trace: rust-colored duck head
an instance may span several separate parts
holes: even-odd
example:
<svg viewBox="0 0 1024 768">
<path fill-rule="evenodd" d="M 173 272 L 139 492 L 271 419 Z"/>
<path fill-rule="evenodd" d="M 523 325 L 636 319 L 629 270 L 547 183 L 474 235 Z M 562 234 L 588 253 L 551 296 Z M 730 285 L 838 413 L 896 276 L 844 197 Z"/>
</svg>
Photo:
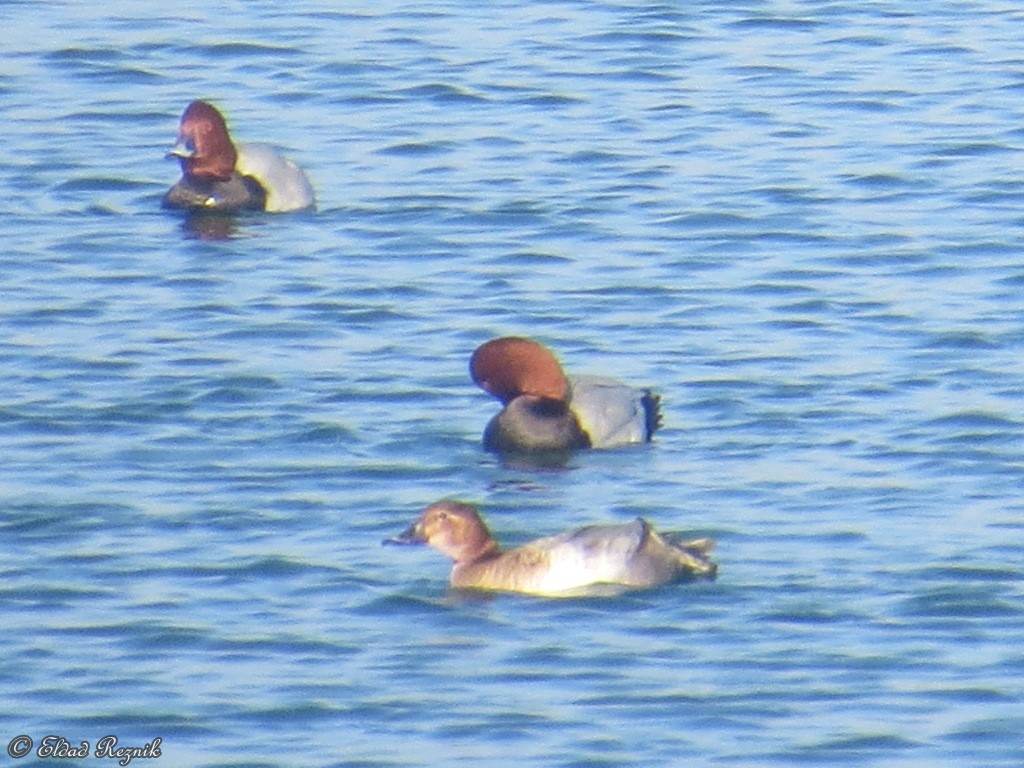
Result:
<svg viewBox="0 0 1024 768">
<path fill-rule="evenodd" d="M 569 395 L 569 384 L 560 364 L 551 350 L 537 342 L 523 337 L 502 337 L 486 342 L 475 350 L 470 361 L 470 372 L 475 383 L 506 405 L 518 396 L 525 395 L 565 402 Z"/>
<path fill-rule="evenodd" d="M 235 169 L 238 153 L 231 139 L 224 118 L 216 108 L 204 101 L 196 100 L 189 104 L 181 118 L 177 141 L 168 154 L 179 159 L 184 178 L 191 179 L 227 180 Z"/>
</svg>

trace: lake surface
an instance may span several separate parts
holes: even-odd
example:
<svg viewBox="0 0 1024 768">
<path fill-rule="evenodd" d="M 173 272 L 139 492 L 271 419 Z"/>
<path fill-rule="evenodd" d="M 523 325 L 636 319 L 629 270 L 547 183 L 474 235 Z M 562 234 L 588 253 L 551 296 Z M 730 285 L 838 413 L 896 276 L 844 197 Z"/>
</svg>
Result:
<svg viewBox="0 0 1024 768">
<path fill-rule="evenodd" d="M 114 758 L 35 758 L 45 736 L 141 747 L 159 738 L 160 757 L 131 764 L 169 766 L 792 766 L 1022 766 L 1024 752 L 1024 10 L 1005 2 L 518 2 L 472 3 L 188 2 L 166 5 L 127 0 L 105 4 L 10 2 L 0 5 L 0 103 L 3 113 L 0 375 L 0 737 L 15 753 L 27 735 L 34 750 L 10 765 L 116 765 Z M 660 528 L 716 537 L 719 579 L 602 599 L 453 601 L 446 591 L 448 563 L 434 550 L 380 547 L 426 504 L 447 495 L 478 503 L 500 539 L 511 544 L 585 523 L 648 517 Z M 652 445 L 578 454 L 562 472 L 508 465 L 481 450 L 480 433 L 498 405 L 469 381 L 467 359 L 479 342 L 502 334 L 530 335 L 555 348 L 570 372 L 610 374 L 662 393 L 666 423 Z M 178 169 L 163 157 L 192 98 L 218 103 L 238 139 L 275 142 L 310 173 L 320 199 L 317 212 L 194 223 L 158 208 Z"/>
</svg>

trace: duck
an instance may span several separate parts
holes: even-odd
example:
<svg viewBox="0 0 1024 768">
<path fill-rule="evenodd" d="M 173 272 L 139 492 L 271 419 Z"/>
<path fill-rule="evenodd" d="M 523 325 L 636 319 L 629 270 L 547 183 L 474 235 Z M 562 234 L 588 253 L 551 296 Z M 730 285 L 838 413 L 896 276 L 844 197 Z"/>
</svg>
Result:
<svg viewBox="0 0 1024 768">
<path fill-rule="evenodd" d="M 486 341 L 473 352 L 469 366 L 472 379 L 481 389 L 500 400 L 504 408 L 488 422 L 483 435 L 484 447 L 489 451 L 520 453 L 561 452 L 589 448 L 605 448 L 649 441 L 661 423 L 660 397 L 649 389 L 640 389 L 604 376 L 582 375 L 567 376 L 554 353 L 541 343 L 525 337 L 507 336 Z"/>
<path fill-rule="evenodd" d="M 315 196 L 308 177 L 297 165 L 269 145 L 260 143 L 233 143 L 224 118 L 217 108 L 204 100 L 195 100 L 188 105 L 182 115 L 176 144 L 170 149 L 167 156 L 179 160 L 183 176 L 163 197 L 162 203 L 164 208 L 229 212 L 248 210 L 261 210 L 269 212 L 291 212 L 315 207 Z"/>
<path fill-rule="evenodd" d="M 449 585 L 455 589 L 518 593 L 546 597 L 590 596 L 661 586 L 677 580 L 698 578 L 715 579 L 718 565 L 708 558 L 715 543 L 710 537 L 684 541 L 671 534 L 658 533 L 646 519 L 639 517 L 628 523 L 590 525 L 537 539 L 514 549 L 503 550 L 490 532 L 475 506 L 453 499 L 444 499 L 428 505 L 408 529 L 396 536 L 385 540 L 384 544 L 429 544 L 454 560 Z"/>
</svg>

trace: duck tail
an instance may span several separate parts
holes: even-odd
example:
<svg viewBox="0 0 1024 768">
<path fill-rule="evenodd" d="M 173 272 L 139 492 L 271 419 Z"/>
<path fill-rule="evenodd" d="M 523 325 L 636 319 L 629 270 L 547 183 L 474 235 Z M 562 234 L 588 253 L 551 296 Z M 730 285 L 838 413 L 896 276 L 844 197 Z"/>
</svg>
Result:
<svg viewBox="0 0 1024 768">
<path fill-rule="evenodd" d="M 655 431 L 662 426 L 661 396 L 649 390 L 645 390 L 641 399 L 645 415 L 645 422 L 646 440 L 650 442 Z"/>
<path fill-rule="evenodd" d="M 711 538 L 707 537 L 688 540 L 680 540 L 674 537 L 667 537 L 669 543 L 678 556 L 682 566 L 694 576 L 702 576 L 712 579 L 716 579 L 718 566 L 715 562 L 710 559 L 710 555 L 715 546 L 715 541 Z"/>
</svg>

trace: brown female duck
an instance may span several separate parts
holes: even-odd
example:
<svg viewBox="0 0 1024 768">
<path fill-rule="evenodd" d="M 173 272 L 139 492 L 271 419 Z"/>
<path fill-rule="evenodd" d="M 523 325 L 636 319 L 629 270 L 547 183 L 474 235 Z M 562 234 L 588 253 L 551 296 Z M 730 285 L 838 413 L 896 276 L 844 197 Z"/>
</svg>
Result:
<svg viewBox="0 0 1024 768">
<path fill-rule="evenodd" d="M 624 524 L 592 525 L 541 538 L 514 549 L 503 551 L 473 506 L 454 500 L 443 500 L 427 506 L 409 529 L 384 543 L 427 543 L 454 560 L 450 581 L 451 587 L 524 593 L 545 596 L 569 596 L 587 593 L 596 587 L 611 585 L 624 589 L 650 588 L 688 577 L 715 578 L 718 566 L 707 557 L 715 544 L 711 539 L 680 541 L 670 535 L 657 533 L 646 520 L 639 518 Z"/>
</svg>

